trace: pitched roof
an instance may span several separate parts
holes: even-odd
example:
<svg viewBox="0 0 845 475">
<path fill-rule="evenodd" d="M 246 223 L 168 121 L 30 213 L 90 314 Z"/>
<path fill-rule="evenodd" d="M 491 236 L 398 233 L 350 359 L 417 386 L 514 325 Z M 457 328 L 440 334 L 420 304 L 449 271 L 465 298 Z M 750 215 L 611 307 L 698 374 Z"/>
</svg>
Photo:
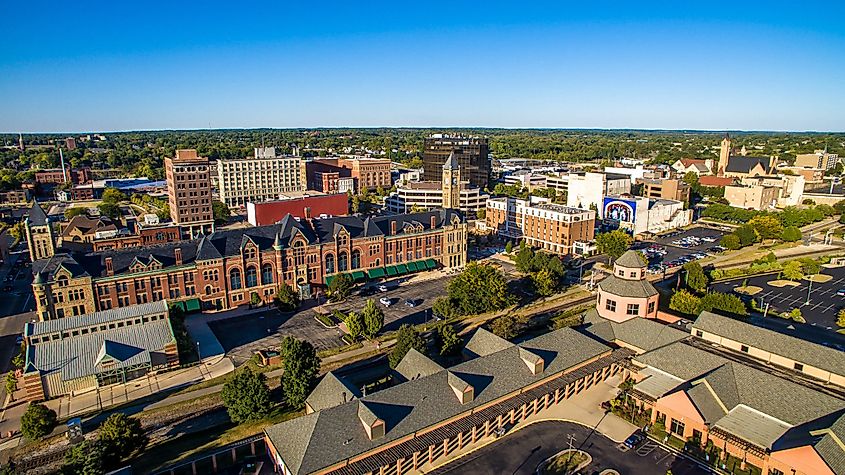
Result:
<svg viewBox="0 0 845 475">
<path fill-rule="evenodd" d="M 611 349 L 571 329 L 565 328 L 527 341 L 519 346 L 514 345 L 430 375 L 399 384 L 356 400 L 269 427 L 265 432 L 289 470 L 294 474 L 312 473 L 408 436 L 502 397 L 552 375 L 560 373 L 591 358 L 609 353 Z M 362 405 L 375 416 L 385 421 L 385 435 L 377 440 L 370 440 L 363 428 L 359 414 Z M 543 357 L 545 364 L 543 371 L 536 375 L 532 374 L 518 354 L 520 347 Z M 449 383 L 456 378 L 474 387 L 474 400 L 464 404 L 459 401 Z"/>
<path fill-rule="evenodd" d="M 691 335 L 676 328 L 649 319 L 639 318 L 633 318 L 621 323 L 608 320 L 598 315 L 594 308 L 586 311 L 584 321 L 586 325 L 583 330 L 607 342 L 614 342 L 619 341 L 645 351 L 649 351 L 685 339 Z"/>
<path fill-rule="evenodd" d="M 631 268 L 644 268 L 647 266 L 647 262 L 640 252 L 632 250 L 629 250 L 624 253 L 616 260 L 614 264 L 624 267 Z"/>
<path fill-rule="evenodd" d="M 306 402 L 314 411 L 317 411 L 342 404 L 356 398 L 361 397 L 361 391 L 354 386 L 348 383 L 345 379 L 337 377 L 332 371 L 326 373 L 317 385 L 307 397 Z"/>
<path fill-rule="evenodd" d="M 619 277 L 612 273 L 611 275 L 599 282 L 598 286 L 603 290 L 611 294 L 622 297 L 645 298 L 658 294 L 658 292 L 655 288 L 649 281 L 644 279 L 632 280 L 624 279 Z"/>
<path fill-rule="evenodd" d="M 47 215 L 41 207 L 37 201 L 34 201 L 32 206 L 29 212 L 28 219 L 31 224 L 41 226 L 48 224 L 48 219 Z"/>
<path fill-rule="evenodd" d="M 771 173 L 771 159 L 768 157 L 759 157 L 743 156 L 739 156 L 730 156 L 726 166 L 725 172 L 744 173 L 750 173 L 757 165 L 761 166 L 765 173 Z"/>
<path fill-rule="evenodd" d="M 72 218 L 62 232 L 62 237 L 70 237 L 73 232 L 77 231 L 83 235 L 94 234 L 99 231 L 115 231 L 119 228 L 108 218 L 103 216 L 95 218 L 88 217 L 87 215 L 77 215 Z"/>
<path fill-rule="evenodd" d="M 401 360 L 394 370 L 405 381 L 428 376 L 444 369 L 444 368 L 412 347 Z"/>
<path fill-rule="evenodd" d="M 693 324 L 693 328 L 754 347 L 775 354 L 840 375 L 845 375 L 845 352 L 814 343 L 798 338 L 731 318 L 705 311 L 701 313 Z"/>
<path fill-rule="evenodd" d="M 514 344 L 502 338 L 483 328 L 478 328 L 463 349 L 472 356 L 483 357 L 510 347 L 514 346 Z"/>
<path fill-rule="evenodd" d="M 814 445 L 815 449 L 836 475 L 845 475 L 845 414 L 843 414 L 827 428 L 819 432 L 822 436 Z"/>
<path fill-rule="evenodd" d="M 157 301 L 106 310 L 78 316 L 70 316 L 58 319 L 27 323 L 25 327 L 25 335 L 30 336 L 35 336 L 103 324 L 116 321 L 130 319 L 155 314 L 159 314 L 167 311 L 167 304 L 165 300 Z"/>
<path fill-rule="evenodd" d="M 452 151 L 445 162 L 443 166 L 443 169 L 448 169 L 452 170 L 460 168 L 459 167 L 459 165 L 455 157 L 454 151 Z"/>
</svg>

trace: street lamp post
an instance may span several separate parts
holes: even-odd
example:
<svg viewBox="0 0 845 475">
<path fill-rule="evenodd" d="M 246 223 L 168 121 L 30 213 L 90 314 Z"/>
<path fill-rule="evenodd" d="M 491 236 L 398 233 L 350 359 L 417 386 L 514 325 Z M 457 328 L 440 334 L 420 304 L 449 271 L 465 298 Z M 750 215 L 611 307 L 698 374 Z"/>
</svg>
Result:
<svg viewBox="0 0 845 475">
<path fill-rule="evenodd" d="M 812 287 L 813 280 L 813 276 L 810 276 L 808 288 L 807 297 L 805 304 L 804 303 L 805 306 L 810 304 L 810 295 Z"/>
</svg>

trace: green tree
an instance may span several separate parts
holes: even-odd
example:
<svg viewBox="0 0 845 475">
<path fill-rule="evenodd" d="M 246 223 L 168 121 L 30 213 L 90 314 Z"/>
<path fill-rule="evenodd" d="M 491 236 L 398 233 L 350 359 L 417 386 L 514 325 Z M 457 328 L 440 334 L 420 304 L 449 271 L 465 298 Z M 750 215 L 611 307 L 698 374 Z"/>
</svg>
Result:
<svg viewBox="0 0 845 475">
<path fill-rule="evenodd" d="M 406 324 L 401 326 L 397 334 L 396 342 L 393 347 L 388 357 L 389 364 L 391 368 L 395 368 L 412 347 L 425 355 L 426 344 L 425 340 L 415 328 Z"/>
<path fill-rule="evenodd" d="M 64 215 L 66 219 L 70 220 L 76 216 L 85 215 L 87 214 L 87 209 L 83 207 L 73 207 L 65 210 Z"/>
<path fill-rule="evenodd" d="M 696 315 L 704 311 L 711 311 L 716 310 L 727 313 L 743 316 L 748 314 L 746 306 L 744 302 L 736 295 L 716 292 L 706 294 L 700 299 L 698 307 L 695 312 Z"/>
<path fill-rule="evenodd" d="M 282 389 L 285 399 L 292 408 L 298 408 L 303 405 L 307 396 L 313 387 L 316 377 L 320 370 L 321 362 L 314 347 L 308 341 L 296 339 L 287 335 L 283 340 L 281 346 L 281 355 L 284 360 L 284 371 L 281 379 Z"/>
<path fill-rule="evenodd" d="M 231 216 L 231 211 L 229 207 L 222 201 L 214 200 L 212 203 L 212 210 L 214 219 L 218 224 L 222 224 L 227 222 Z"/>
<path fill-rule="evenodd" d="M 723 236 L 720 241 L 720 245 L 725 248 L 731 250 L 737 250 L 743 248 L 739 237 L 735 234 L 731 233 Z"/>
<path fill-rule="evenodd" d="M 250 305 L 254 307 L 259 305 L 263 302 L 257 292 L 251 292 L 250 297 Z"/>
<path fill-rule="evenodd" d="M 761 215 L 753 218 L 746 224 L 754 229 L 761 239 L 778 239 L 782 234 L 784 229 L 780 222 L 776 217 L 769 215 Z"/>
<path fill-rule="evenodd" d="M 104 465 L 108 468 L 118 466 L 121 461 L 140 451 L 146 446 L 148 439 L 142 427 L 139 419 L 118 412 L 110 415 L 99 427 L 98 440 L 103 453 Z"/>
<path fill-rule="evenodd" d="M 843 308 L 838 311 L 837 315 L 837 319 L 836 323 L 838 327 L 843 328 L 845 328 L 845 308 Z"/>
<path fill-rule="evenodd" d="M 532 281 L 537 292 L 541 296 L 545 297 L 554 294 L 557 288 L 557 280 L 550 270 L 546 269 L 543 269 L 532 276 Z"/>
<path fill-rule="evenodd" d="M 384 325 L 384 315 L 380 307 L 372 299 L 368 299 L 362 312 L 362 316 L 364 324 L 363 334 L 369 339 L 374 338 L 382 329 Z"/>
<path fill-rule="evenodd" d="M 696 314 L 701 300 L 693 294 L 685 290 L 681 290 L 671 295 L 670 302 L 670 309 L 674 310 L 683 314 L 690 315 Z"/>
<path fill-rule="evenodd" d="M 456 310 L 454 305 L 448 297 L 438 297 L 435 301 L 432 307 L 432 312 L 436 315 L 442 318 L 447 319 L 455 315 L 456 314 Z"/>
<path fill-rule="evenodd" d="M 782 273 L 782 278 L 793 281 L 797 281 L 801 280 L 804 276 L 801 266 L 800 262 L 796 261 L 788 261 L 784 266 Z"/>
<path fill-rule="evenodd" d="M 351 197 L 350 202 L 350 210 L 351 214 L 357 214 L 360 210 L 360 199 L 358 195 L 355 195 Z"/>
<path fill-rule="evenodd" d="M 55 427 L 57 422 L 57 416 L 55 412 L 43 404 L 35 402 L 30 404 L 21 419 L 21 432 L 28 440 L 35 441 L 51 433 Z"/>
<path fill-rule="evenodd" d="M 803 318 L 802 314 L 801 309 L 796 307 L 796 308 L 791 309 L 791 311 L 787 314 L 789 319 L 790 319 L 799 323 L 804 323 L 807 321 Z"/>
<path fill-rule="evenodd" d="M 448 297 L 455 305 L 459 314 L 464 315 L 472 315 L 505 308 L 513 302 L 514 298 L 507 289 L 507 282 L 501 271 L 488 264 L 482 264 L 473 261 L 467 264 L 463 272 L 451 281 L 447 286 Z"/>
<path fill-rule="evenodd" d="M 513 249 L 513 245 L 511 241 L 507 241 L 505 247 L 505 252 L 509 254 L 511 253 Z"/>
<path fill-rule="evenodd" d="M 127 196 L 119 190 L 115 188 L 106 188 L 103 192 L 101 199 L 103 203 L 116 204 L 123 202 L 127 200 Z"/>
<path fill-rule="evenodd" d="M 450 356 L 459 353 L 463 344 L 463 340 L 455 330 L 453 326 L 446 324 L 448 325 L 443 325 L 438 328 L 438 342 L 441 356 Z"/>
<path fill-rule="evenodd" d="M 5 385 L 6 393 L 10 398 L 10 401 L 14 401 L 14 394 L 18 388 L 18 380 L 16 376 L 14 371 L 9 371 L 6 375 Z"/>
<path fill-rule="evenodd" d="M 476 212 L 476 218 L 479 220 L 484 220 L 486 216 L 486 210 L 483 208 L 479 208 Z"/>
<path fill-rule="evenodd" d="M 300 302 L 299 294 L 286 284 L 282 283 L 279 288 L 274 299 L 276 304 L 279 309 L 286 312 L 295 310 L 299 306 Z"/>
<path fill-rule="evenodd" d="M 361 336 L 364 330 L 364 321 L 361 315 L 362 314 L 352 311 L 345 316 L 344 322 L 347 328 L 348 333 L 353 340 L 357 340 L 359 336 Z"/>
<path fill-rule="evenodd" d="M 801 258 L 797 260 L 801 265 L 802 270 L 805 275 L 813 275 L 817 274 L 821 272 L 821 266 L 819 262 L 811 258 Z"/>
<path fill-rule="evenodd" d="M 691 261 L 683 265 L 685 272 L 685 283 L 687 287 L 697 292 L 702 292 L 707 289 L 708 281 L 707 276 L 699 263 L 695 261 Z"/>
<path fill-rule="evenodd" d="M 629 249 L 632 243 L 632 239 L 630 235 L 620 230 L 615 230 L 610 232 L 600 234 L 596 236 L 596 241 L 597 251 L 601 254 L 607 255 L 609 264 L 616 260 L 625 252 Z"/>
<path fill-rule="evenodd" d="M 515 266 L 520 272 L 527 273 L 533 271 L 532 264 L 534 257 L 534 253 L 533 249 L 525 245 L 521 245 L 519 250 L 514 257 L 514 262 Z"/>
<path fill-rule="evenodd" d="M 97 206 L 98 210 L 101 215 L 114 219 L 120 218 L 121 214 L 120 205 L 113 203 L 103 202 Z"/>
<path fill-rule="evenodd" d="M 354 282 L 348 274 L 337 274 L 328 285 L 327 293 L 330 300 L 335 302 L 344 300 L 346 298 L 350 295 L 354 285 Z"/>
<path fill-rule="evenodd" d="M 515 317 L 509 314 L 500 317 L 492 321 L 490 325 L 490 331 L 501 338 L 507 339 L 511 339 L 519 334 L 519 323 Z"/>
<path fill-rule="evenodd" d="M 231 420 L 237 424 L 260 419 L 270 412 L 271 407 L 270 392 L 264 374 L 253 371 L 251 367 L 247 366 L 237 371 L 228 378 L 224 385 L 221 396 Z M 285 358 L 285 366 L 287 366 L 287 358 Z"/>
<path fill-rule="evenodd" d="M 78 444 L 73 446 L 65 453 L 64 462 L 61 471 L 61 475 L 103 475 L 105 472 L 103 457 L 104 457 L 101 444 L 95 440 L 86 440 Z"/>
<path fill-rule="evenodd" d="M 747 224 L 742 226 L 741 226 L 734 231 L 734 234 L 739 238 L 740 242 L 743 247 L 748 246 L 757 242 L 759 238 L 756 229 Z"/>
<path fill-rule="evenodd" d="M 782 234 L 782 240 L 788 242 L 795 242 L 801 240 L 802 236 L 801 231 L 795 226 L 785 227 Z"/>
</svg>

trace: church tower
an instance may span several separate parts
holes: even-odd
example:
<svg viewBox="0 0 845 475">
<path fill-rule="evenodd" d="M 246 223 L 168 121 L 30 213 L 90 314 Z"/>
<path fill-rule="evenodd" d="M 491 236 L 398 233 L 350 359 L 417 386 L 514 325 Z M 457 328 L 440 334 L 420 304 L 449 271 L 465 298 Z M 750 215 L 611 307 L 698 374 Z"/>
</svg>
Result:
<svg viewBox="0 0 845 475">
<path fill-rule="evenodd" d="M 721 143 L 720 156 L 718 164 L 717 175 L 721 176 L 724 174 L 727 167 L 731 152 L 731 140 L 729 134 L 726 133 Z"/>
<path fill-rule="evenodd" d="M 55 237 L 50 223 L 46 214 L 37 201 L 35 201 L 24 223 L 26 236 L 31 260 L 34 261 L 51 257 L 55 254 Z"/>
<path fill-rule="evenodd" d="M 461 180 L 460 167 L 452 151 L 444 164 L 442 174 L 442 207 L 446 209 L 460 209 L 460 198 Z"/>
</svg>

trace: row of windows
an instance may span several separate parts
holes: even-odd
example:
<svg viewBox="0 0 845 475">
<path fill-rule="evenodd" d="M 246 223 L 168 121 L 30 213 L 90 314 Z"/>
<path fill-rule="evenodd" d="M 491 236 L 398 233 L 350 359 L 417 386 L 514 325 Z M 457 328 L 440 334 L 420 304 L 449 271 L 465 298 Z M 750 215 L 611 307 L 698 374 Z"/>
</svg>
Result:
<svg viewBox="0 0 845 475">
<path fill-rule="evenodd" d="M 640 304 L 627 304 L 626 315 L 637 316 L 640 314 Z M 617 307 L 617 301 L 610 299 L 606 299 L 605 306 L 606 310 L 613 312 L 615 312 Z M 647 313 L 652 313 L 655 308 L 656 302 L 649 302 L 647 308 Z"/>
</svg>

